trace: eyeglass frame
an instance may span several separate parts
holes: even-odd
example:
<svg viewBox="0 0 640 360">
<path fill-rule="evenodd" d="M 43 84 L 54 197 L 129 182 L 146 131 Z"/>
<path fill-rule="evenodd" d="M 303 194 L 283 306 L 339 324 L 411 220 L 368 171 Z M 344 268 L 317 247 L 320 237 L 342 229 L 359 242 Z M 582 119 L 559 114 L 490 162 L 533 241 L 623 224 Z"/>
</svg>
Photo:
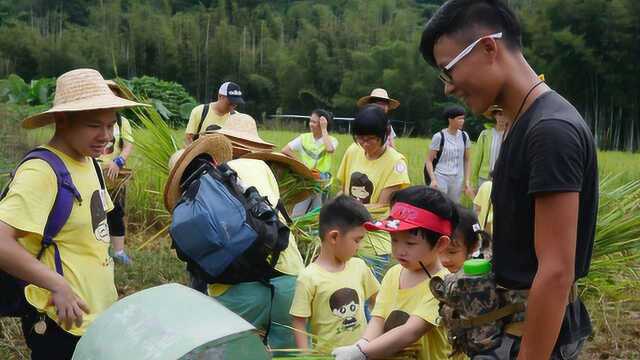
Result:
<svg viewBox="0 0 640 360">
<path fill-rule="evenodd" d="M 502 38 L 503 34 L 502 32 L 492 34 L 483 36 L 479 38 L 473 42 L 464 49 L 452 60 L 440 70 L 439 76 L 440 80 L 447 84 L 453 84 L 453 79 L 450 73 L 452 68 L 472 51 L 478 43 L 484 39 L 489 38 L 498 39 Z"/>
</svg>

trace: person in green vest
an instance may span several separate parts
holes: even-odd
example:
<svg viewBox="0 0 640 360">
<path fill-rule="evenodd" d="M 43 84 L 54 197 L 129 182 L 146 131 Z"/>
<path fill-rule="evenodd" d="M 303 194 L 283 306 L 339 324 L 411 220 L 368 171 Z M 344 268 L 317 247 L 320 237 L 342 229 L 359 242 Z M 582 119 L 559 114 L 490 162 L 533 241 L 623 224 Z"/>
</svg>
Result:
<svg viewBox="0 0 640 360">
<path fill-rule="evenodd" d="M 318 172 L 321 180 L 328 184 L 331 180 L 331 172 L 333 160 L 333 156 L 338 146 L 338 140 L 329 134 L 333 118 L 332 114 L 328 111 L 323 109 L 317 109 L 312 111 L 309 122 L 310 132 L 302 134 L 297 137 L 287 144 L 281 151 L 285 154 L 299 160 L 309 168 Z M 292 216 L 296 217 L 304 214 L 322 205 L 322 194 L 317 194 L 297 204 L 292 211 Z"/>
<path fill-rule="evenodd" d="M 496 106 L 492 106 L 484 114 L 487 118 L 495 119 L 495 126 L 491 126 L 481 132 L 475 146 L 477 150 L 473 151 L 471 178 L 472 186 L 476 192 L 484 182 L 491 180 L 490 174 L 493 169 L 499 154 L 505 128 L 506 120 L 500 107 Z"/>
</svg>

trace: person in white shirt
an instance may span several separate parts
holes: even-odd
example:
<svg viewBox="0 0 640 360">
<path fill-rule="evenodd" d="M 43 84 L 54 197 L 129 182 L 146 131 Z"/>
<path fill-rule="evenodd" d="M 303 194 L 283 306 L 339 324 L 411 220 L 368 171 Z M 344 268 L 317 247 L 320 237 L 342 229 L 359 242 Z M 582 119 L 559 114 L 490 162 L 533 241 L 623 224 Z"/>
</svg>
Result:
<svg viewBox="0 0 640 360">
<path fill-rule="evenodd" d="M 432 138 L 430 148 L 425 165 L 430 182 L 430 186 L 438 189 L 445 193 L 455 202 L 459 202 L 463 188 L 468 197 L 473 199 L 474 195 L 470 182 L 470 155 L 471 142 L 467 133 L 463 130 L 465 115 L 465 110 L 460 106 L 448 106 L 444 112 L 444 116 L 448 121 L 448 127 L 435 134 Z"/>
</svg>

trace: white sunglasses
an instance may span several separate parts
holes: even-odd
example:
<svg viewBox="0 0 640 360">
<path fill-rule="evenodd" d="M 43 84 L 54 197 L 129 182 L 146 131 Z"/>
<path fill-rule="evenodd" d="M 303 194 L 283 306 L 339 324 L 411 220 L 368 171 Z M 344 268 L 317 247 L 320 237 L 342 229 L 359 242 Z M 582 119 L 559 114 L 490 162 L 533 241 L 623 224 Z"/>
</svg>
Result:
<svg viewBox="0 0 640 360">
<path fill-rule="evenodd" d="M 500 39 L 504 33 L 500 32 L 481 37 L 472 43 L 464 49 L 450 62 L 440 71 L 439 77 L 443 82 L 451 84 L 453 81 L 451 76 L 450 71 L 455 65 L 471 52 L 480 41 L 487 38 Z"/>
</svg>

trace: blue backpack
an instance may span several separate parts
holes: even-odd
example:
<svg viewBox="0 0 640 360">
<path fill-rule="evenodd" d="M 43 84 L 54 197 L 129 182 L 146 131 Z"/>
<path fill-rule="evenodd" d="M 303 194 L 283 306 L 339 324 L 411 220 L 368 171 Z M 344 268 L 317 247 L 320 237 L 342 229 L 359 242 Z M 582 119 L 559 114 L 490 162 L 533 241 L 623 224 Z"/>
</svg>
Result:
<svg viewBox="0 0 640 360">
<path fill-rule="evenodd" d="M 205 159 L 196 159 L 187 169 L 181 180 L 182 195 L 174 209 L 170 231 L 174 247 L 179 258 L 187 263 L 187 268 L 191 274 L 207 283 L 237 284 L 244 282 L 258 281 L 267 284 L 269 279 L 279 275 L 274 268 L 282 251 L 287 247 L 290 233 L 289 228 L 278 219 L 278 212 L 265 197 L 260 196 L 255 187 L 243 188 L 233 170 L 225 164 L 216 165 Z M 275 207 L 282 212 L 282 206 Z M 190 168 L 196 170 L 189 173 Z"/>
<path fill-rule="evenodd" d="M 44 148 L 36 148 L 28 152 L 11 174 L 12 180 L 16 170 L 25 162 L 34 159 L 39 159 L 48 163 L 55 173 L 57 180 L 57 195 L 44 228 L 41 246 L 36 259 L 40 259 L 44 253 L 49 247 L 53 246 L 56 272 L 63 277 L 63 269 L 59 249 L 54 239 L 68 220 L 75 200 L 82 202 L 80 194 L 73 183 L 71 176 L 63 162 L 56 154 Z M 0 269 L 0 317 L 19 317 L 26 314 L 29 307 L 24 296 L 24 288 L 27 283 L 14 277 Z M 100 182 L 101 190 L 106 188 L 100 167 L 96 160 L 92 159 Z M 11 182 L 10 180 L 0 195 L 0 200 L 7 196 Z"/>
</svg>

